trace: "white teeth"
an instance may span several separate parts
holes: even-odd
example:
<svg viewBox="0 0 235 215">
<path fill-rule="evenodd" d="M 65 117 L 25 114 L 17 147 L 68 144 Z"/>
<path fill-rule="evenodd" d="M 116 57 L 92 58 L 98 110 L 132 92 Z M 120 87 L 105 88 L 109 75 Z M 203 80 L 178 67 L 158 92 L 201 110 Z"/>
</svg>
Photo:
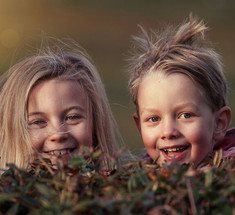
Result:
<svg viewBox="0 0 235 215">
<path fill-rule="evenodd" d="M 57 156 L 67 154 L 71 152 L 71 150 L 69 149 L 65 149 L 63 150 L 58 150 L 47 152 L 48 154 Z"/>
<path fill-rule="evenodd" d="M 181 147 L 177 148 L 172 148 L 164 149 L 163 148 L 164 152 L 168 153 L 166 152 L 175 152 L 184 150 L 188 147 Z"/>
</svg>

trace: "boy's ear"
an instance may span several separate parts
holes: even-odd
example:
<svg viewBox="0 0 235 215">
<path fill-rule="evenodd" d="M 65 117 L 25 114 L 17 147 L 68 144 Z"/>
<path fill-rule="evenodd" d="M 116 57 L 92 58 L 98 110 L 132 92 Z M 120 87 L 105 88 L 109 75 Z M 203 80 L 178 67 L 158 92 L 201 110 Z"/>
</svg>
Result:
<svg viewBox="0 0 235 215">
<path fill-rule="evenodd" d="M 221 139 L 225 136 L 226 132 L 231 120 L 231 109 L 227 106 L 223 106 L 217 113 L 216 122 L 216 126 L 213 137 L 214 137 L 215 140 L 219 140 Z"/>
<path fill-rule="evenodd" d="M 140 133 L 141 133 L 141 128 L 139 115 L 136 113 L 134 115 L 133 113 L 133 118 Z"/>
</svg>

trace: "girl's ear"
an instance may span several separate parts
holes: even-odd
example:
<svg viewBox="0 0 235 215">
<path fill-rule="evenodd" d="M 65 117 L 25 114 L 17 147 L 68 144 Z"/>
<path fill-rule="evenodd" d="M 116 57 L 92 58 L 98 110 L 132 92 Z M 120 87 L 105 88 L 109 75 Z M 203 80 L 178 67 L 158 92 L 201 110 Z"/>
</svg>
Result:
<svg viewBox="0 0 235 215">
<path fill-rule="evenodd" d="M 133 113 L 133 118 L 140 133 L 141 133 L 141 128 L 139 115 L 136 113 L 134 115 Z"/>
<path fill-rule="evenodd" d="M 231 110 L 228 106 L 224 106 L 217 112 L 216 121 L 216 126 L 213 137 L 217 141 L 221 139 L 225 136 L 226 132 L 231 120 Z"/>
</svg>

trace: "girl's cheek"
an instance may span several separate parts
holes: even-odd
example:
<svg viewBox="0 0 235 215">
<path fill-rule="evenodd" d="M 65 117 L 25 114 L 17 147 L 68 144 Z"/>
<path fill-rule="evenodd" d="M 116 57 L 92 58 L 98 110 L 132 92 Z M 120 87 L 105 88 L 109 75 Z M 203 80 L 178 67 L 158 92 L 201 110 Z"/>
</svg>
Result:
<svg viewBox="0 0 235 215">
<path fill-rule="evenodd" d="M 31 133 L 30 136 L 31 141 L 32 145 L 36 150 L 40 150 L 41 149 L 43 144 L 42 143 L 42 139 L 43 139 L 45 138 L 43 134 Z"/>
</svg>

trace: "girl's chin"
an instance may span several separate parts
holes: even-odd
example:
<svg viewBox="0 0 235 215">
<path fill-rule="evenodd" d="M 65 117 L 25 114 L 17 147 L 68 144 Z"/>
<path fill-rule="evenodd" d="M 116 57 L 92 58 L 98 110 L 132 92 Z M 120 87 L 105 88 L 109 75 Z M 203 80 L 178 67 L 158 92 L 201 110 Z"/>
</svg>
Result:
<svg viewBox="0 0 235 215">
<path fill-rule="evenodd" d="M 66 153 L 68 154 L 58 155 L 53 155 L 41 154 L 41 157 L 47 159 L 49 159 L 50 160 L 52 165 L 54 166 L 57 165 L 58 161 L 60 160 L 65 163 L 69 161 L 71 159 L 72 153 Z"/>
</svg>

